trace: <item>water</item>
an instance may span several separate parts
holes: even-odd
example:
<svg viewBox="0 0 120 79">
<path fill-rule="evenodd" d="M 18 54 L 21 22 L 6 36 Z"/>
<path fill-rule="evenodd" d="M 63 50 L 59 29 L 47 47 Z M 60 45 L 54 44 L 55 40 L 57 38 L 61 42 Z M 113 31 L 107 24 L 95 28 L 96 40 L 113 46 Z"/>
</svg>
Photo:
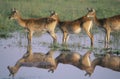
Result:
<svg viewBox="0 0 120 79">
<path fill-rule="evenodd" d="M 94 72 L 91 77 L 87 76 L 84 76 L 85 72 L 71 65 L 65 64 L 59 64 L 57 68 L 54 73 L 51 73 L 46 69 L 31 67 L 21 67 L 15 76 L 15 79 L 120 79 L 120 72 L 118 72 L 105 68 L 98 66 L 96 67 Z M 13 66 L 14 66 L 17 61 L 18 60 L 23 56 L 27 49 L 26 50 L 27 42 L 26 36 L 25 34 L 15 33 L 13 35 L 14 37 L 6 39 L 0 39 L 0 75 L 0 79 L 6 79 L 13 78 L 8 76 L 9 74 L 9 72 L 7 68 L 8 65 Z M 72 50 L 78 52 L 82 55 L 86 53 L 89 50 L 86 48 L 90 46 L 90 42 L 89 38 L 85 35 L 79 34 L 81 35 L 76 35 L 72 34 L 72 36 L 71 34 L 68 42 L 69 46 L 69 48 Z M 33 52 L 40 52 L 47 53 L 50 49 L 49 47 L 52 42 L 52 38 L 47 34 L 43 34 L 43 35 L 36 37 L 35 35 L 32 42 Z M 96 33 L 98 34 L 94 34 L 94 47 L 98 49 L 94 51 L 98 53 L 99 53 L 99 49 L 100 50 L 104 47 L 104 43 L 103 42 L 104 38 L 103 33 Z M 118 47 L 120 41 L 115 42 L 115 38 L 114 40 L 112 36 L 111 39 L 114 42 L 109 46 L 112 47 L 114 49 L 119 49 L 119 45 Z M 58 41 L 61 45 L 62 34 L 61 33 L 57 33 L 58 37 Z M 55 57 L 61 53 L 58 51 L 55 52 Z M 94 55 L 91 55 L 92 59 L 94 59 Z"/>
</svg>

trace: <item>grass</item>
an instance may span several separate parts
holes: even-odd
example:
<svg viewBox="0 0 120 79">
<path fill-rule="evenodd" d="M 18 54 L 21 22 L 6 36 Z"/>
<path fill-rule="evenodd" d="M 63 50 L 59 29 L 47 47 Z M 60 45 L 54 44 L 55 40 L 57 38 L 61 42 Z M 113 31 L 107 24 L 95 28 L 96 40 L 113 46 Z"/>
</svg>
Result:
<svg viewBox="0 0 120 79">
<path fill-rule="evenodd" d="M 56 0 L 58 1 L 54 0 L 0 0 L 0 37 L 5 37 L 9 36 L 12 32 L 21 30 L 24 28 L 20 28 L 18 24 L 16 22 L 12 21 L 11 22 L 8 18 L 12 8 L 14 8 L 18 9 L 21 13 L 22 17 L 27 18 L 31 18 L 44 17 L 49 16 L 49 12 L 50 10 L 54 10 L 58 13 L 61 20 L 73 20 L 82 16 L 86 14 L 87 12 L 86 8 L 89 7 L 96 9 L 97 13 L 97 15 L 100 19 L 101 18 L 107 17 L 120 14 L 120 8 L 119 10 L 120 4 L 120 0 Z"/>
</svg>

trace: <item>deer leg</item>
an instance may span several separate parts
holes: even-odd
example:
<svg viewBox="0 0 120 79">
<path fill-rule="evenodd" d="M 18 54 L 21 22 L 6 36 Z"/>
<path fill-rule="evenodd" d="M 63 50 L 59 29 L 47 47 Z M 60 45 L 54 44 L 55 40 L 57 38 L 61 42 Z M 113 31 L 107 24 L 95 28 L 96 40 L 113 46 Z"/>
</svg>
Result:
<svg viewBox="0 0 120 79">
<path fill-rule="evenodd" d="M 30 45 L 27 46 L 27 51 L 24 55 L 23 57 L 28 57 L 32 56 L 33 52 L 32 54 L 32 46 Z"/>
<path fill-rule="evenodd" d="M 105 48 L 108 48 L 109 47 L 110 35 L 110 31 L 106 31 L 105 42 Z"/>
<path fill-rule="evenodd" d="M 53 43 L 57 43 L 57 37 L 55 33 L 53 32 L 47 32 L 52 36 L 53 40 Z"/>
<path fill-rule="evenodd" d="M 31 45 L 32 37 L 33 36 L 33 32 L 29 31 L 27 35 L 28 43 L 28 45 Z"/>
<path fill-rule="evenodd" d="M 89 37 L 91 41 L 91 47 L 93 47 L 93 44 L 94 38 L 92 34 L 91 32 L 90 34 L 90 31 L 86 29 L 85 30 L 85 31 Z"/>
<path fill-rule="evenodd" d="M 66 44 L 69 38 L 69 34 L 68 33 L 65 41 Z"/>
<path fill-rule="evenodd" d="M 69 34 L 65 32 L 63 33 L 62 44 L 66 44 L 69 38 Z"/>
</svg>

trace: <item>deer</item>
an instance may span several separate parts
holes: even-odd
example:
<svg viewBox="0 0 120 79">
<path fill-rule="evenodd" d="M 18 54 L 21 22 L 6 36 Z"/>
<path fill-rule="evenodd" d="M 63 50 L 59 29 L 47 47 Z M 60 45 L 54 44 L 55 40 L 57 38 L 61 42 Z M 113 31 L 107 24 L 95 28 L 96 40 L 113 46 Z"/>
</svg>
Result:
<svg viewBox="0 0 120 79">
<path fill-rule="evenodd" d="M 110 34 L 111 32 L 120 31 L 120 15 L 116 15 L 111 17 L 99 19 L 97 18 L 95 9 L 89 8 L 88 7 L 88 12 L 89 10 L 87 17 L 91 18 L 91 20 L 92 18 L 94 22 L 93 23 L 97 26 L 103 29 L 104 29 L 105 35 L 105 43 L 104 47 L 107 48 L 109 48 Z"/>
<path fill-rule="evenodd" d="M 32 38 L 34 32 L 46 32 L 50 34 L 50 35 L 53 39 L 53 43 L 56 43 L 57 42 L 57 38 L 56 34 L 54 30 L 58 22 L 56 22 L 58 21 L 54 19 L 54 16 L 57 14 L 52 15 L 54 14 L 52 12 L 51 15 L 49 17 L 37 18 L 23 19 L 21 16 L 19 11 L 14 8 L 14 10 L 13 8 L 9 17 L 9 19 L 12 19 L 10 20 L 15 19 L 13 20 L 17 21 L 18 24 L 22 27 L 26 29 L 27 29 L 28 32 L 27 33 L 28 44 L 31 44 Z"/>
<path fill-rule="evenodd" d="M 9 76 L 10 76 L 14 77 L 15 75 L 21 67 L 34 67 L 38 68 L 49 69 L 48 72 L 52 71 L 51 72 L 53 73 L 56 68 L 57 67 L 55 58 L 53 56 L 55 51 L 53 50 L 47 51 L 49 52 L 45 54 L 41 52 L 32 52 L 32 50 L 31 46 L 28 46 L 28 50 L 27 51 L 23 56 L 23 57 L 18 60 L 14 66 L 9 66 L 7 67 L 10 73 Z"/>
<path fill-rule="evenodd" d="M 107 52 L 104 56 L 98 57 L 94 59 L 91 63 L 91 67 L 87 73 L 84 75 L 92 75 L 92 74 L 94 71 L 96 66 L 99 66 L 110 69 L 114 71 L 120 72 L 120 56 L 115 55 L 111 54 L 109 53 L 111 52 Z"/>
<path fill-rule="evenodd" d="M 86 32 L 89 37 L 91 41 L 91 47 L 93 47 L 93 44 L 94 38 L 91 32 L 90 33 L 90 29 L 91 29 L 93 24 L 91 19 L 87 17 L 87 15 L 83 16 L 75 20 L 71 21 L 61 21 L 58 19 L 59 21 L 58 22 L 58 26 L 62 32 L 63 33 L 62 42 L 63 45 L 67 45 L 68 37 L 69 39 L 69 34 L 73 34 L 71 33 L 76 34 L 80 33 L 81 29 L 83 28 L 85 32 Z M 57 16 L 56 16 L 56 18 L 60 18 Z"/>
<path fill-rule="evenodd" d="M 56 57 L 55 61 L 56 59 L 56 63 L 58 66 L 59 63 L 72 65 L 76 67 L 81 70 L 85 70 L 87 72 L 91 72 L 89 71 L 91 68 L 91 62 L 90 57 L 91 51 L 90 50 L 86 52 L 83 56 L 78 53 L 79 52 L 69 51 L 62 51 L 60 55 L 57 57 Z"/>
</svg>

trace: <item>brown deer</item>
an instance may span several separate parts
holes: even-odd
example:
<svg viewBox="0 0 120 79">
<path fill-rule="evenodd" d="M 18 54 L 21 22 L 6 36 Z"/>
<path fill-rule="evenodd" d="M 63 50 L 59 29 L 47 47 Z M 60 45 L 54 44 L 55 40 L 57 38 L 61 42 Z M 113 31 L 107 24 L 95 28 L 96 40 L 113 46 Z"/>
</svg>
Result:
<svg viewBox="0 0 120 79">
<path fill-rule="evenodd" d="M 106 68 L 112 69 L 112 70 L 120 72 L 120 56 L 118 56 L 107 53 L 105 56 L 99 57 L 93 60 L 91 64 L 91 68 L 89 68 L 89 71 L 85 74 L 87 75 L 91 75 L 94 71 L 96 66 L 100 66 Z"/>
<path fill-rule="evenodd" d="M 14 76 L 18 71 L 20 68 L 25 66 L 26 67 L 35 67 L 39 68 L 50 69 L 48 70 L 54 72 L 54 71 L 56 68 L 57 67 L 55 59 L 53 56 L 54 52 L 54 50 L 51 50 L 46 54 L 39 52 L 38 53 L 36 52 L 33 53 L 31 47 L 31 45 L 27 52 L 23 55 L 23 57 L 16 62 L 15 66 L 10 67 L 9 65 L 8 68 L 8 69 L 10 73 L 9 77 L 10 76 L 12 75 L 14 78 Z"/>
<path fill-rule="evenodd" d="M 72 65 L 82 70 L 86 70 L 84 71 L 89 72 L 89 68 L 91 68 L 91 64 L 90 57 L 91 51 L 89 51 L 84 55 L 83 56 L 81 55 L 77 52 L 68 51 L 65 51 L 61 52 L 61 54 L 57 57 L 56 58 L 56 62 L 57 66 L 59 63 L 68 64 Z"/>
<path fill-rule="evenodd" d="M 19 10 L 13 9 L 10 16 L 8 17 L 11 19 L 15 19 L 18 23 L 18 24 L 28 30 L 28 44 L 31 44 L 32 37 L 34 32 L 38 32 L 36 31 L 43 32 L 47 32 L 51 35 L 53 39 L 53 43 L 56 43 L 57 41 L 57 37 L 54 31 L 55 28 L 57 24 L 57 20 L 53 19 L 55 15 L 51 14 L 51 16 L 43 18 L 35 18 L 27 19 L 23 19 L 18 11 Z"/>
<path fill-rule="evenodd" d="M 96 11 L 94 9 L 88 8 L 88 12 L 89 10 L 87 17 L 93 18 L 94 23 L 101 28 L 104 29 L 106 35 L 105 36 L 105 47 L 107 48 L 110 46 L 108 44 L 110 40 L 110 33 L 114 31 L 119 31 L 120 29 L 120 15 L 118 15 L 106 18 L 100 19 L 98 19 L 96 15 Z"/>
<path fill-rule="evenodd" d="M 91 47 L 93 47 L 93 43 L 94 39 L 92 33 L 90 31 L 91 27 L 92 29 L 92 24 L 93 24 L 91 19 L 86 16 L 88 15 L 86 15 L 82 17 L 72 21 L 59 21 L 58 25 L 59 23 L 59 27 L 63 33 L 62 43 L 65 44 L 66 44 L 67 41 L 70 33 L 72 33 L 76 34 L 80 32 L 82 28 L 83 28 L 85 32 L 86 32 L 89 37 L 91 41 Z"/>
</svg>

